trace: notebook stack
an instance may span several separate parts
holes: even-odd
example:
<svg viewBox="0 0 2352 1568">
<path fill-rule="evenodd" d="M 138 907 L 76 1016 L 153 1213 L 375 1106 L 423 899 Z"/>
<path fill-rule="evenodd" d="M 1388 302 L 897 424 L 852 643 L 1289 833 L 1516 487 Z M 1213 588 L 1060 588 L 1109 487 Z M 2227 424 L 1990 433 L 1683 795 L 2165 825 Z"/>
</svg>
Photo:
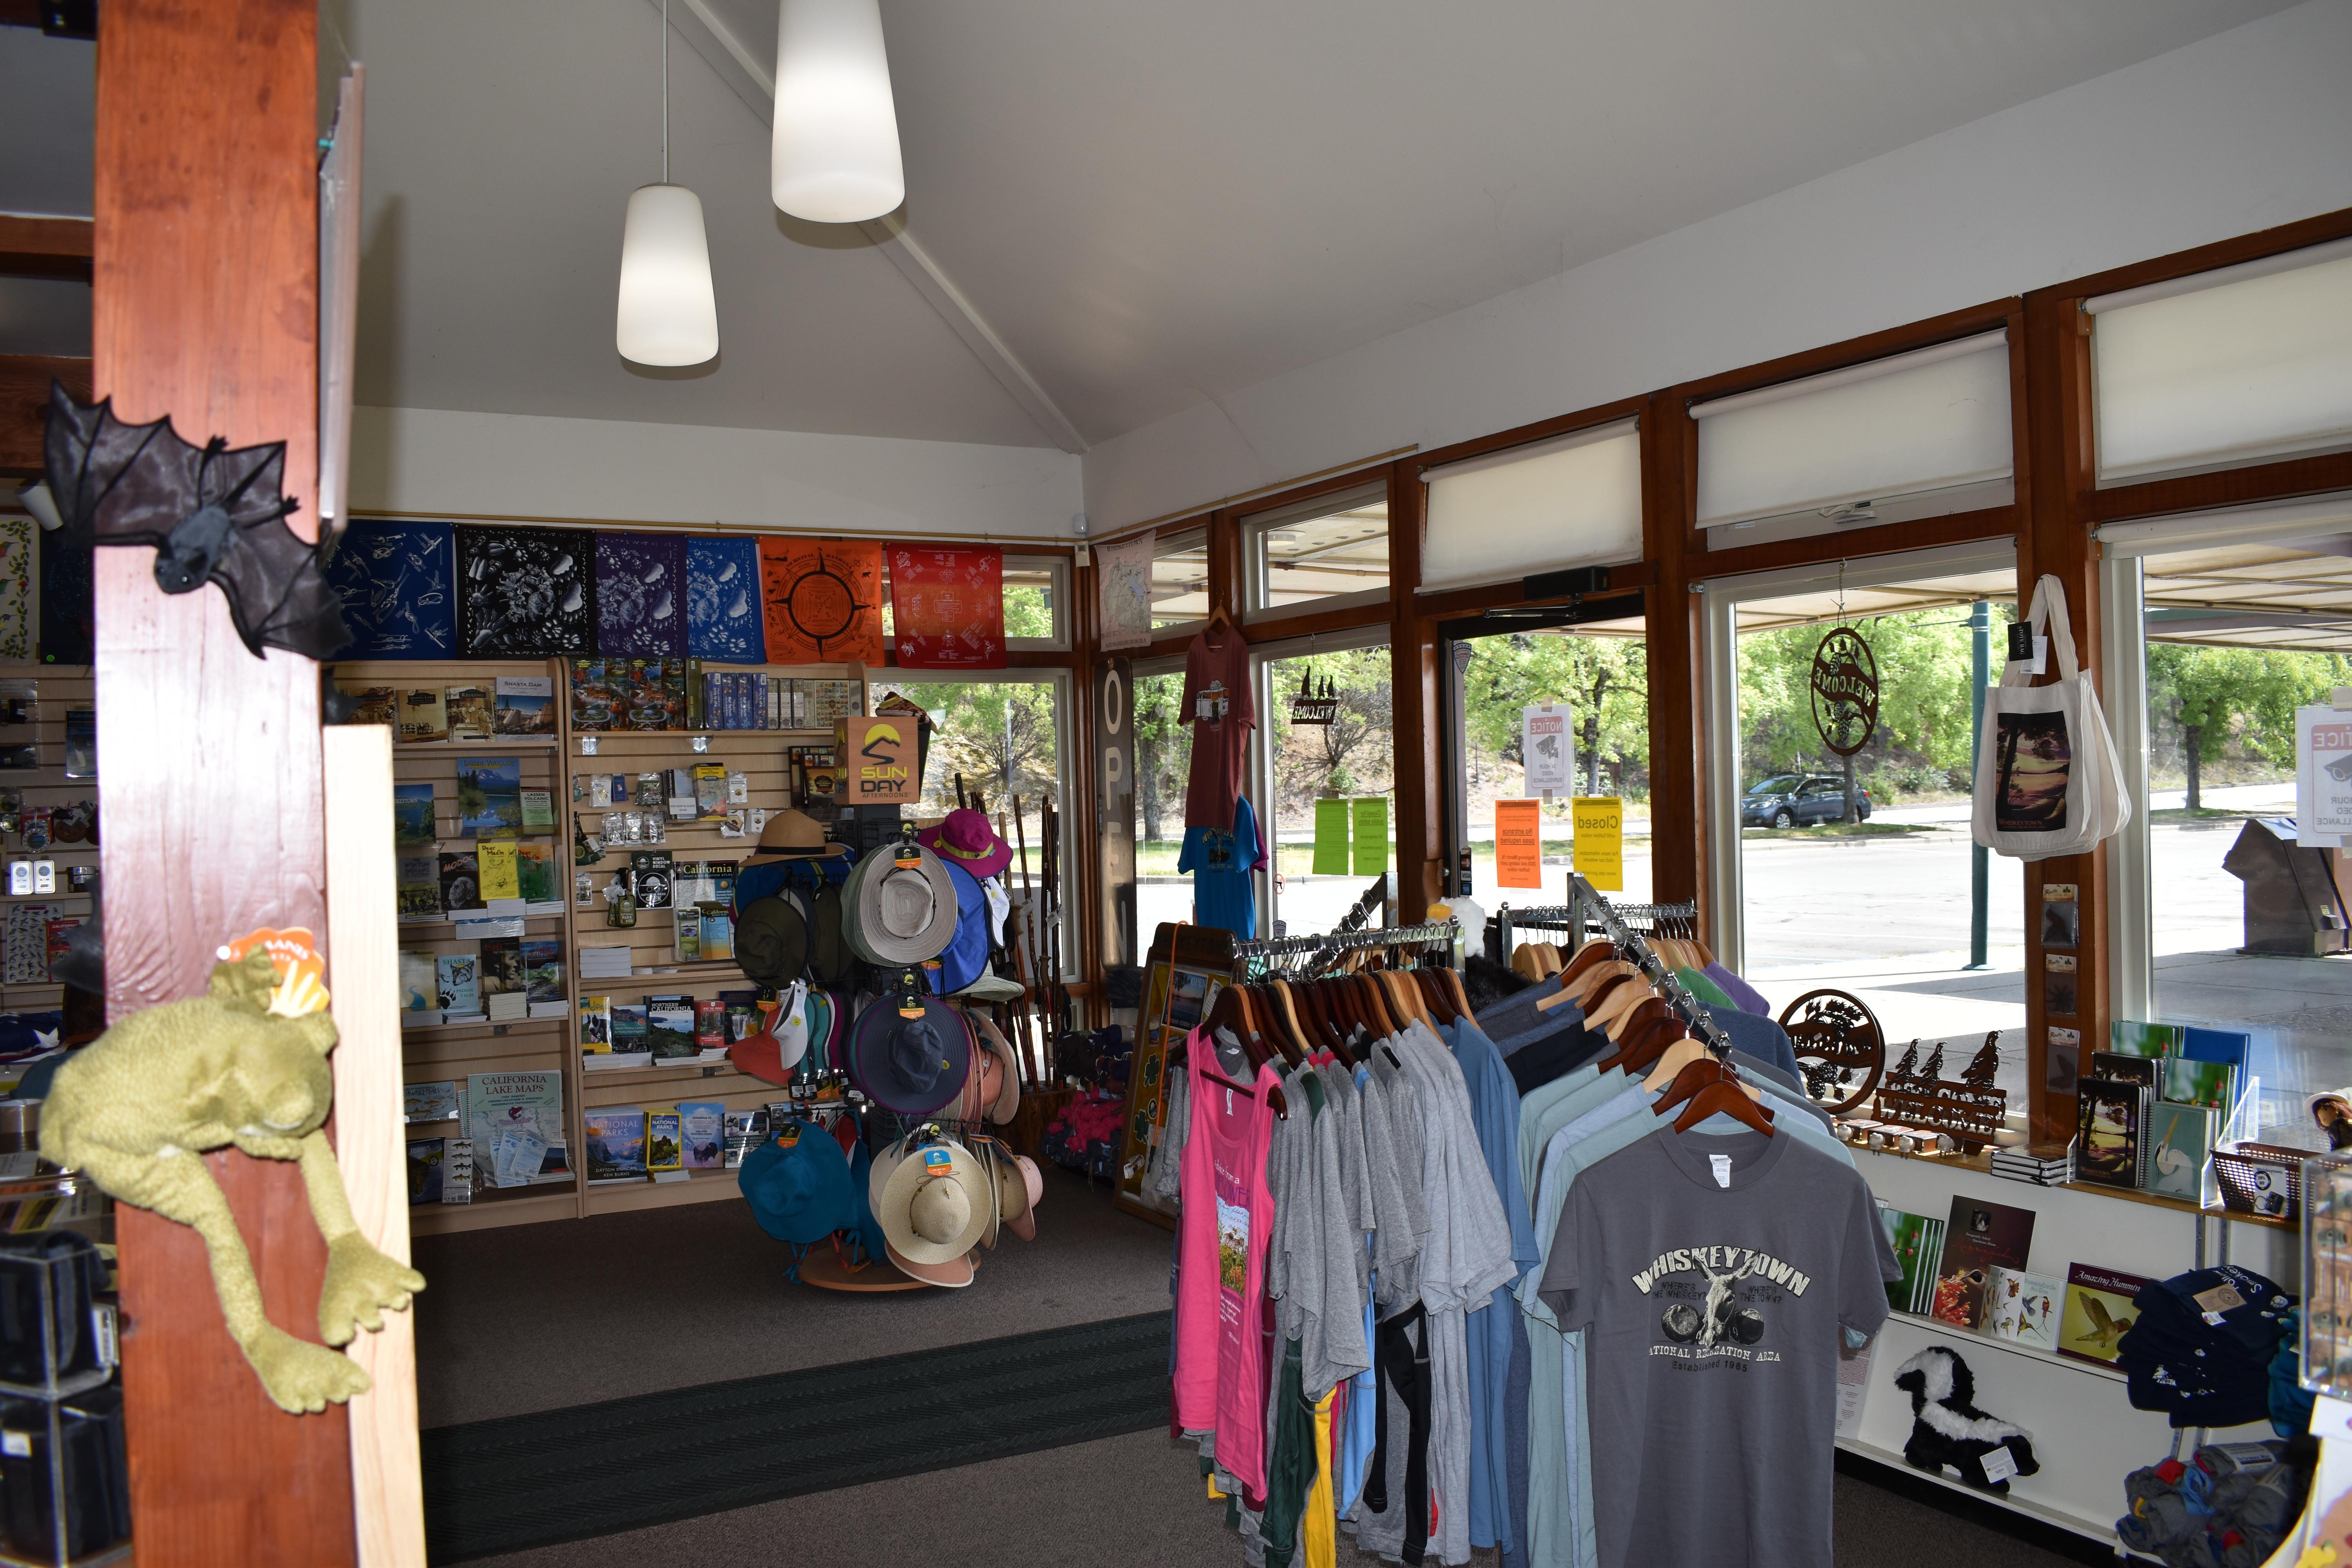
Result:
<svg viewBox="0 0 2352 1568">
<path fill-rule="evenodd" d="M 1993 1149 L 1989 1158 L 1991 1174 L 2046 1187 L 2070 1184 L 2074 1178 L 2074 1144 L 2069 1143 L 2062 1147 L 2043 1146 Z"/>
</svg>

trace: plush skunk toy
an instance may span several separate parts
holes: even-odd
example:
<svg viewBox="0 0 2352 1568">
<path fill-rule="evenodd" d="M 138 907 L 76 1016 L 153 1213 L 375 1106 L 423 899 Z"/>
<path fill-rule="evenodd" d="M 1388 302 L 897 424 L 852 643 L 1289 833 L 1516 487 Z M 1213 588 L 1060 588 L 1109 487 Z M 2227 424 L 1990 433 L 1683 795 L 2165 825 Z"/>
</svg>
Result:
<svg viewBox="0 0 2352 1568">
<path fill-rule="evenodd" d="M 1933 1345 L 1908 1359 L 1897 1370 L 1894 1384 L 1910 1395 L 1916 1423 L 1903 1452 L 1908 1464 L 1937 1475 L 1949 1465 L 1966 1485 L 2000 1496 L 2009 1493 L 2008 1480 L 1988 1481 L 1983 1457 L 1995 1449 L 2007 1448 L 2020 1476 L 2039 1471 L 2029 1432 L 1975 1408 L 1972 1372 L 1954 1351 Z"/>
</svg>

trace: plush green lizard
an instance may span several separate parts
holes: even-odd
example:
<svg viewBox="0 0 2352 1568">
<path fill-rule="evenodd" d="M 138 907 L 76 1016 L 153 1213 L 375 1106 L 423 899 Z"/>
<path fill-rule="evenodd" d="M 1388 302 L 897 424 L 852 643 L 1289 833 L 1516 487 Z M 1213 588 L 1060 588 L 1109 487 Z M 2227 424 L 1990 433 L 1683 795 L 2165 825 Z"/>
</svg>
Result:
<svg viewBox="0 0 2352 1568">
<path fill-rule="evenodd" d="M 338 1035 L 326 1011 L 290 1012 L 268 952 L 257 948 L 240 962 L 215 964 L 208 995 L 148 1007 L 121 1021 L 59 1068 L 40 1118 L 40 1152 L 59 1166 L 85 1172 L 110 1196 L 194 1226 L 206 1243 L 215 1289 L 226 1323 L 273 1401 L 290 1413 L 316 1412 L 369 1389 L 370 1379 L 347 1355 L 294 1337 L 267 1321 L 253 1267 L 228 1203 L 200 1156 L 232 1142 L 250 1156 L 299 1162 L 311 1210 L 330 1249 L 317 1316 L 326 1346 L 346 1345 L 362 1327 L 381 1329 L 383 1310 L 402 1310 L 424 1285 L 423 1276 L 381 1252 L 360 1234 L 323 1127 L 331 1107 L 332 1078 L 327 1058 Z"/>
</svg>

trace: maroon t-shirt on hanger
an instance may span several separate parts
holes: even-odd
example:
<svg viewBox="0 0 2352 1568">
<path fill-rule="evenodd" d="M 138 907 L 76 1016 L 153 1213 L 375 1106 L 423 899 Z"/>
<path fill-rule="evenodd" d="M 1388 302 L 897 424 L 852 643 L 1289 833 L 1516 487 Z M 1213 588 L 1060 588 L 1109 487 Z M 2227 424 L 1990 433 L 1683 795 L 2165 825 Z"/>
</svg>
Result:
<svg viewBox="0 0 2352 1568">
<path fill-rule="evenodd" d="M 1195 635 L 1186 654 L 1181 721 L 1192 726 L 1192 741 L 1186 798 L 1186 826 L 1206 826 L 1229 832 L 1244 786 L 1249 735 L 1256 721 L 1250 676 L 1248 647 L 1236 628 L 1227 625 Z"/>
</svg>

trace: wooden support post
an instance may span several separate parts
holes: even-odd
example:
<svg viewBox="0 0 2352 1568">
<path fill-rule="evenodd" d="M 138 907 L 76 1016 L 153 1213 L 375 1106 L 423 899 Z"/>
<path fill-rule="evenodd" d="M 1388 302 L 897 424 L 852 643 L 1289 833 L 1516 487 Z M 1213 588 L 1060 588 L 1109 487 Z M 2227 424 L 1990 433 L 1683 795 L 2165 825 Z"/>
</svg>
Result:
<svg viewBox="0 0 2352 1568">
<path fill-rule="evenodd" d="M 1439 724 L 1439 654 L 1433 624 L 1420 620 L 1412 586 L 1420 578 L 1426 492 L 1417 460 L 1407 458 L 1390 467 L 1391 641 L 1397 881 L 1393 884 L 1397 923 L 1408 925 L 1423 921 L 1442 884 L 1447 850 L 1443 829 L 1445 750 Z"/>
<path fill-rule="evenodd" d="M 1645 596 L 1645 647 L 1648 678 L 1653 898 L 1666 904 L 1698 900 L 1700 931 L 1713 929 L 1705 879 L 1706 810 L 1735 810 L 1731 803 L 1708 803 L 1705 798 L 1701 768 L 1701 661 L 1697 654 L 1701 607 L 1689 588 L 1692 574 L 1686 558 L 1693 515 L 1696 428 L 1681 399 L 1659 396 L 1642 417 L 1644 555 L 1656 565 L 1657 579 Z"/>
<path fill-rule="evenodd" d="M 191 441 L 220 434 L 233 446 L 286 439 L 285 486 L 302 503 L 291 524 L 307 534 L 316 520 L 316 16 L 310 0 L 109 0 L 98 48 L 93 343 L 94 388 L 134 423 L 167 415 Z M 257 660 L 242 647 L 218 590 L 166 597 L 153 584 L 150 550 L 114 547 L 97 552 L 95 702 L 105 774 L 109 1014 L 202 993 L 218 944 L 258 926 L 325 926 L 317 665 L 279 652 Z M 136 1552 L 142 1568 L 340 1568 L 355 1561 L 347 1412 L 290 1416 L 272 1405 L 223 1325 L 200 1239 L 188 1228 L 128 1207 L 119 1212 L 126 1407 Z M 297 1167 L 228 1152 L 205 1157 L 236 1215 L 273 1322 L 312 1341 L 325 1254 Z"/>
</svg>

